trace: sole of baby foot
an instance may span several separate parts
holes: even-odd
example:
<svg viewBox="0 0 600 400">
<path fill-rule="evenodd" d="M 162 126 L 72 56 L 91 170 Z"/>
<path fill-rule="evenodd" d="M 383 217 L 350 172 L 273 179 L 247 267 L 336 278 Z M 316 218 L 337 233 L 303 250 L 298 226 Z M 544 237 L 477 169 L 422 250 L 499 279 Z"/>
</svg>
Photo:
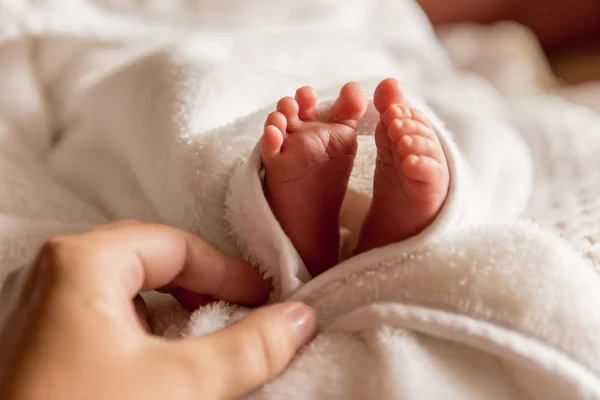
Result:
<svg viewBox="0 0 600 400">
<path fill-rule="evenodd" d="M 375 92 L 374 103 L 381 117 L 375 132 L 375 140 L 377 148 L 377 161 L 374 179 L 373 197 L 369 211 L 361 229 L 360 238 L 355 250 L 356 254 L 404 240 L 418 234 L 431 224 L 444 204 L 449 188 L 450 176 L 445 153 L 429 119 L 422 111 L 410 107 L 404 97 L 397 81 L 393 79 L 386 79 L 380 83 Z"/>
<path fill-rule="evenodd" d="M 321 120 L 317 108 L 317 97 L 312 87 L 299 88 L 294 98 L 288 97 L 281 99 L 277 105 L 277 110 L 268 116 L 260 146 L 260 151 L 265 171 L 264 192 L 274 215 L 298 252 L 313 277 L 337 264 L 339 256 L 339 215 L 357 150 L 357 124 L 366 111 L 367 100 L 359 83 L 348 83 L 343 88 L 327 115 Z"/>
</svg>

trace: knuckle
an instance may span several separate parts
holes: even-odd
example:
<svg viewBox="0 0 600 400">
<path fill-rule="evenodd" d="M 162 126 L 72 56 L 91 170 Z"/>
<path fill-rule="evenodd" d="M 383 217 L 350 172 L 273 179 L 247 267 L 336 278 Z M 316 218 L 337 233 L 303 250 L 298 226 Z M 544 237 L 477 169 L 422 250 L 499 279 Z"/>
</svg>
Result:
<svg viewBox="0 0 600 400">
<path fill-rule="evenodd" d="M 276 373 L 275 361 L 273 352 L 268 343 L 265 339 L 265 335 L 258 329 L 255 335 L 255 346 L 250 356 L 254 365 L 256 365 L 255 373 L 261 377 L 266 376 L 270 376 Z"/>
<path fill-rule="evenodd" d="M 267 320 L 257 325 L 255 333 L 256 359 L 256 365 L 260 365 L 263 372 L 266 376 L 272 376 L 280 374 L 287 364 L 290 352 L 289 333 L 280 331 L 282 330 L 273 328 L 278 325 L 268 323 L 271 321 Z"/>
<path fill-rule="evenodd" d="M 46 260 L 54 260 L 63 257 L 65 253 L 72 247 L 72 239 L 69 237 L 53 237 L 55 238 L 48 239 L 43 245 L 40 251 L 40 258 Z"/>
<path fill-rule="evenodd" d="M 14 290 L 18 283 L 20 278 L 23 274 L 23 272 L 26 267 L 19 267 L 8 274 L 2 283 L 1 275 L 0 278 L 0 297 L 6 292 L 10 290 Z"/>
<path fill-rule="evenodd" d="M 55 274 L 61 272 L 70 265 L 76 253 L 75 249 L 77 246 L 75 237 L 65 236 L 50 238 L 44 243 L 38 254 L 36 266 Z"/>
</svg>

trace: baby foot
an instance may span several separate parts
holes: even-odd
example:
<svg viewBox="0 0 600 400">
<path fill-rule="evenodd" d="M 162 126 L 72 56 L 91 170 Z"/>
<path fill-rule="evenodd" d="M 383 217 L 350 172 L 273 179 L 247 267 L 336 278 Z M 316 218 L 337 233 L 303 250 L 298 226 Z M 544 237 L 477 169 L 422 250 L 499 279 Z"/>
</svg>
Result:
<svg viewBox="0 0 600 400">
<path fill-rule="evenodd" d="M 296 248 L 313 277 L 337 264 L 339 255 L 339 215 L 357 150 L 357 132 L 358 122 L 366 112 L 367 102 L 359 83 L 348 83 L 342 89 L 326 118 L 320 119 L 316 108 L 317 98 L 313 89 L 309 87 L 298 88 L 295 99 L 288 97 L 281 99 L 277 105 L 277 111 L 270 114 L 266 120 L 264 133 L 260 145 L 260 152 L 265 170 L 265 195 L 277 220 Z"/>
<path fill-rule="evenodd" d="M 367 216 L 363 225 L 355 253 L 359 253 L 406 239 L 421 232 L 433 221 L 444 203 L 448 192 L 450 178 L 446 158 L 440 142 L 429 120 L 424 113 L 407 105 L 396 80 L 386 79 L 380 83 L 375 92 L 374 103 L 381 117 L 375 132 L 375 140 L 378 152 L 374 183 L 373 199 Z"/>
</svg>

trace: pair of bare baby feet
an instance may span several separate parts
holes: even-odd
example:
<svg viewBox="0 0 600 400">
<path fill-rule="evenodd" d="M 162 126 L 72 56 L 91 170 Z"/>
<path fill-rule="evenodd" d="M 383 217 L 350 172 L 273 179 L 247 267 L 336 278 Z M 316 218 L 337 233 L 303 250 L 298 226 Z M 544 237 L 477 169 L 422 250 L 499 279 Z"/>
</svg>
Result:
<svg viewBox="0 0 600 400">
<path fill-rule="evenodd" d="M 339 263 L 340 227 L 340 214 L 357 150 L 357 127 L 366 110 L 368 101 L 359 83 L 349 83 L 344 86 L 325 118 L 319 118 L 316 106 L 318 97 L 310 86 L 298 89 L 294 98 L 285 97 L 278 102 L 276 111 L 268 116 L 260 146 L 260 151 L 265 171 L 265 195 L 275 216 L 297 250 L 313 277 Z M 447 196 L 450 178 L 445 154 L 429 120 L 423 112 L 408 106 L 396 80 L 390 78 L 380 82 L 374 94 L 374 104 L 380 116 L 374 137 L 378 152 L 374 180 L 373 196 L 369 211 L 362 226 L 355 254 L 403 240 L 419 233 L 431 223 L 441 208 Z"/>
</svg>

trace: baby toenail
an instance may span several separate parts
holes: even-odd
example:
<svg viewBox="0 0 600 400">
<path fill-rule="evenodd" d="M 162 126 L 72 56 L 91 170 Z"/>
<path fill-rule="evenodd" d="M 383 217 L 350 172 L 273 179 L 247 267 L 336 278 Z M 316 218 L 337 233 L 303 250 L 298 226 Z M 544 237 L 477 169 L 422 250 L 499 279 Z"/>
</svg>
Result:
<svg viewBox="0 0 600 400">
<path fill-rule="evenodd" d="M 413 145 L 414 141 L 414 139 L 410 136 L 407 135 L 402 138 L 403 143 L 408 147 L 411 147 Z"/>
</svg>

